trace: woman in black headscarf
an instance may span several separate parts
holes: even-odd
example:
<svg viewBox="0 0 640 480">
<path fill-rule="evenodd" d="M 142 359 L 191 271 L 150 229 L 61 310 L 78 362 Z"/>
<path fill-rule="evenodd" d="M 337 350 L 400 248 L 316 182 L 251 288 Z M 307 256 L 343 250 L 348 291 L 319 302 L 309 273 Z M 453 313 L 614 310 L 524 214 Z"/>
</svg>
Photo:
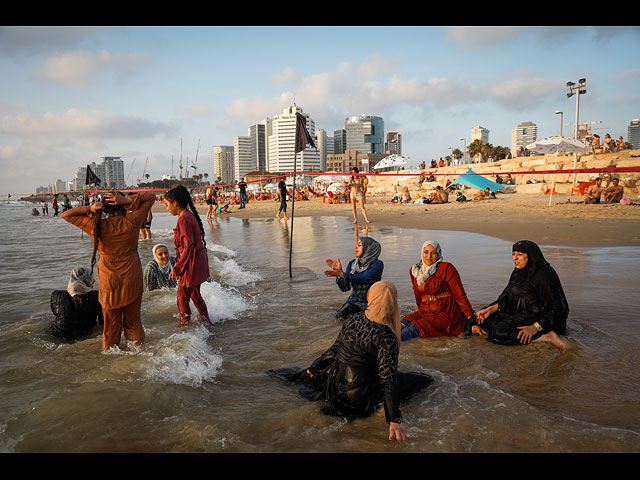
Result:
<svg viewBox="0 0 640 480">
<path fill-rule="evenodd" d="M 522 240 L 513 245 L 512 254 L 515 267 L 510 277 L 508 284 L 495 302 L 477 312 L 475 318 L 470 319 L 471 333 L 486 334 L 488 340 L 494 343 L 504 345 L 519 345 L 534 342 L 549 342 L 560 348 L 566 348 L 567 343 L 558 336 L 565 333 L 569 307 L 559 277 L 553 268 L 545 259 L 538 245 L 528 240 Z"/>
<path fill-rule="evenodd" d="M 331 269 L 324 272 L 326 276 L 336 277 L 336 283 L 343 292 L 354 290 L 336 314 L 337 318 L 343 320 L 350 315 L 357 312 L 367 310 L 367 294 L 370 286 L 381 280 L 384 267 L 383 262 L 378 259 L 381 252 L 381 245 L 375 240 L 369 237 L 357 238 L 355 249 L 355 258 L 348 263 L 346 271 L 342 271 L 342 266 L 339 258 L 335 261 L 327 258 L 326 263 Z"/>
</svg>

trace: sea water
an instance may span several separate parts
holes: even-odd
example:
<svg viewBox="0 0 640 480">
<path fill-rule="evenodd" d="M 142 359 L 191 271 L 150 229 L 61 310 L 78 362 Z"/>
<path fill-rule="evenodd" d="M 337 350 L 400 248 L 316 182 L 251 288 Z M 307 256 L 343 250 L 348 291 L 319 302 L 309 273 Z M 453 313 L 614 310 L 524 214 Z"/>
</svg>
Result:
<svg viewBox="0 0 640 480">
<path fill-rule="evenodd" d="M 54 216 L 31 216 L 31 204 L 12 202 L 0 205 L 0 452 L 593 452 L 636 452 L 640 450 L 640 373 L 638 304 L 640 248 L 582 248 L 541 246 L 546 257 L 559 273 L 570 305 L 567 336 L 573 347 L 564 352 L 546 343 L 511 348 L 494 345 L 479 337 L 417 339 L 401 344 L 400 369 L 424 372 L 434 377 L 434 384 L 401 407 L 410 441 L 404 444 L 390 443 L 383 412 L 351 422 L 319 413 L 320 405 L 301 398 L 292 387 L 265 375 L 269 368 L 307 366 L 334 341 L 342 325 L 333 316 L 347 296 L 324 274 L 326 258 L 340 258 L 344 266 L 354 257 L 355 230 L 348 217 L 299 217 L 293 224 L 293 249 L 290 255 L 291 225 L 272 219 L 219 218 L 218 224 L 205 224 L 211 281 L 201 287 L 214 325 L 196 321 L 187 327 L 179 327 L 175 288 L 144 293 L 142 315 L 147 337 L 142 348 L 127 347 L 101 354 L 99 326 L 84 340 L 68 343 L 46 332 L 53 318 L 49 304 L 51 291 L 65 288 L 71 268 L 90 264 L 93 241 L 77 228 Z M 407 271 L 418 260 L 422 243 L 430 238 L 441 242 L 445 259 L 457 267 L 472 305 L 477 309 L 497 298 L 512 270 L 510 242 L 472 233 L 377 227 L 374 222 L 367 233 L 382 244 L 383 278 L 396 284 L 403 316 L 416 308 Z M 156 243 L 166 243 L 173 253 L 174 216 L 154 213 L 151 241 L 139 241 L 140 260 L 146 264 Z"/>
</svg>

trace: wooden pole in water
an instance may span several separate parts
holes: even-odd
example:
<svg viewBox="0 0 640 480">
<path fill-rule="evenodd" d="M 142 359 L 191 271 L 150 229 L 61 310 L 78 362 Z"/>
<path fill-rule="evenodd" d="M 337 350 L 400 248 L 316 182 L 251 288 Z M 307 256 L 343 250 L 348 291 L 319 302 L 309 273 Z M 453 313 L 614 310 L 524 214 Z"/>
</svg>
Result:
<svg viewBox="0 0 640 480">
<path fill-rule="evenodd" d="M 295 195 L 295 180 L 296 172 L 297 154 L 297 150 L 294 154 L 294 168 L 292 188 L 292 199 L 291 222 L 290 242 L 289 265 L 289 270 L 290 278 L 292 278 L 292 256 L 293 234 L 294 221 Z"/>
</svg>

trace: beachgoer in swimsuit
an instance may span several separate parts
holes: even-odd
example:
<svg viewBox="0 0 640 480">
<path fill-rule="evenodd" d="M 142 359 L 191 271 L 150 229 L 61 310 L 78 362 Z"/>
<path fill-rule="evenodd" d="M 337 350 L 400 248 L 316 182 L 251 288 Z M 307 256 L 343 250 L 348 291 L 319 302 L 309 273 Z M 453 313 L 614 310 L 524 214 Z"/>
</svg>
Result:
<svg viewBox="0 0 640 480">
<path fill-rule="evenodd" d="M 350 186 L 350 199 L 352 206 L 352 212 L 354 220 L 353 223 L 357 224 L 356 202 L 359 202 L 361 208 L 366 222 L 370 224 L 367 214 L 365 206 L 364 186 L 362 177 L 358 175 L 360 170 L 356 167 L 352 167 L 352 171 L 353 175 L 348 182 L 343 182 L 343 184 Z"/>
</svg>

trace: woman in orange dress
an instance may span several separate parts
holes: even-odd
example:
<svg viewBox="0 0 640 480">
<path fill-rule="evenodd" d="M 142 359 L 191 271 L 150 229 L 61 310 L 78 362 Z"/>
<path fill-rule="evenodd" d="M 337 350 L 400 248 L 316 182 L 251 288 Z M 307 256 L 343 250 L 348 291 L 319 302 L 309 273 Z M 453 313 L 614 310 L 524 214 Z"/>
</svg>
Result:
<svg viewBox="0 0 640 480">
<path fill-rule="evenodd" d="M 409 314 L 402 319 L 402 342 L 417 337 L 450 336 L 457 336 L 465 330 L 468 319 L 474 318 L 474 311 L 468 299 L 457 270 L 451 263 L 442 261 L 442 253 L 440 245 L 434 241 L 427 241 L 422 245 L 421 259 L 416 265 L 412 266 L 409 272 L 418 308 L 416 312 Z"/>
<path fill-rule="evenodd" d="M 62 218 L 89 234 L 95 240 L 91 268 L 92 274 L 96 260 L 96 253 L 99 252 L 98 269 L 99 301 L 102 306 L 104 322 L 102 341 L 102 352 L 119 345 L 123 330 L 126 341 L 140 345 L 144 341 L 145 335 L 141 320 L 141 306 L 143 290 L 143 279 L 142 268 L 137 248 L 140 228 L 156 198 L 155 194 L 148 192 L 130 195 L 126 197 L 115 191 L 105 192 L 105 203 L 97 202 L 90 206 L 77 207 L 63 212 Z"/>
</svg>

